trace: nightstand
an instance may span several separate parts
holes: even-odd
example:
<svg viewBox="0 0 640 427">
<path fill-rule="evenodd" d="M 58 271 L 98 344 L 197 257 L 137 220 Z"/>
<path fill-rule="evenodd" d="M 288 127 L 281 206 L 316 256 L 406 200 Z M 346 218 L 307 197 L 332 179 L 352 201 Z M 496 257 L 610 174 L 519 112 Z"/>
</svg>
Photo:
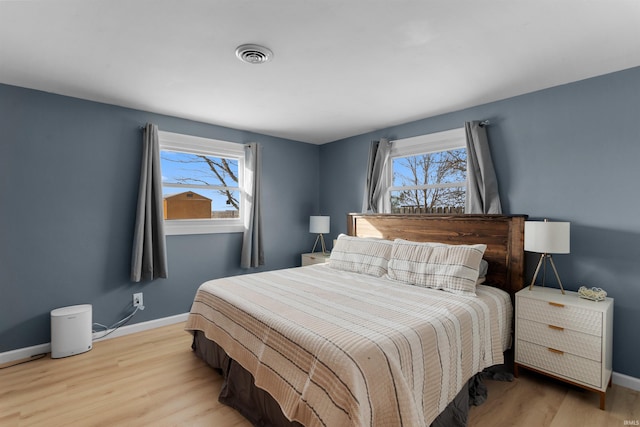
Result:
<svg viewBox="0 0 640 427">
<path fill-rule="evenodd" d="M 301 255 L 301 262 L 302 266 L 304 266 L 316 264 L 320 264 L 329 262 L 330 253 L 324 254 L 321 252 L 314 252 L 312 253 L 306 253 Z"/>
<path fill-rule="evenodd" d="M 514 373 L 517 378 L 520 367 L 529 369 L 600 394 L 600 409 L 605 410 L 606 388 L 611 385 L 612 357 L 613 299 L 609 298 L 596 302 L 580 298 L 577 292 L 566 291 L 565 296 L 557 289 L 534 286 L 531 291 L 527 286 L 516 294 L 515 345 Z"/>
</svg>

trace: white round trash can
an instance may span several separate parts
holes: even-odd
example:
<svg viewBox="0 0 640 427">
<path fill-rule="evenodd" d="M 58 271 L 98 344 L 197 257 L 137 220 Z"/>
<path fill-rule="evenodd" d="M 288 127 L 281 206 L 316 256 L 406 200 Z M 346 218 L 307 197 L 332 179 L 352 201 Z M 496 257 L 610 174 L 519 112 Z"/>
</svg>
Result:
<svg viewBox="0 0 640 427">
<path fill-rule="evenodd" d="M 51 358 L 60 358 L 75 355 L 89 351 L 92 347 L 92 304 L 84 304 L 55 309 L 51 311 Z"/>
</svg>

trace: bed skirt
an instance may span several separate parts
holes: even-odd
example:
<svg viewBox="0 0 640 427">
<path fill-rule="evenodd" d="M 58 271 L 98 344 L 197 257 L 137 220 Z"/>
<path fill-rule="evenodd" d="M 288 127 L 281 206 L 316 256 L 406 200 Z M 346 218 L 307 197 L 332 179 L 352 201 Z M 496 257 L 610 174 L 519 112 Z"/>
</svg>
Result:
<svg viewBox="0 0 640 427">
<path fill-rule="evenodd" d="M 214 342 L 207 339 L 202 331 L 193 331 L 194 335 L 192 347 L 196 355 L 212 367 L 220 372 L 224 379 L 218 401 L 237 410 L 255 426 L 266 427 L 302 427 L 300 423 L 288 420 L 283 414 L 277 402 L 272 398 L 270 394 L 254 385 L 253 376 L 234 360 L 229 357 L 223 349 Z M 466 426 L 470 404 L 478 404 L 486 399 L 486 388 L 482 386 L 482 372 L 469 380 L 455 398 L 433 422 L 430 427 L 441 427 Z"/>
</svg>

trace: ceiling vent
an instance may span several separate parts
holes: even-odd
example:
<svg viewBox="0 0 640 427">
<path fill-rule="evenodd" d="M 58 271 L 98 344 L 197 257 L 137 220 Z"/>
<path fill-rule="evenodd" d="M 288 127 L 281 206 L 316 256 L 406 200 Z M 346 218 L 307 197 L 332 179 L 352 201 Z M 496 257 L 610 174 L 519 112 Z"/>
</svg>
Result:
<svg viewBox="0 0 640 427">
<path fill-rule="evenodd" d="M 236 50 L 236 54 L 237 58 L 244 62 L 252 64 L 261 64 L 270 61 L 273 56 L 272 51 L 265 47 L 253 44 L 246 44 L 239 46 Z"/>
</svg>

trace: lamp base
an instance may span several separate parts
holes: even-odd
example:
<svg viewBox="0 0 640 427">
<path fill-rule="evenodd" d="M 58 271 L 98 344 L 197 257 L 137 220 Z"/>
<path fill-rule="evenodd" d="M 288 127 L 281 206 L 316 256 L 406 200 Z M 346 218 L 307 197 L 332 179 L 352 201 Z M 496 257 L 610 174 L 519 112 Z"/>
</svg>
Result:
<svg viewBox="0 0 640 427">
<path fill-rule="evenodd" d="M 317 245 L 319 241 L 321 242 L 321 246 L 323 255 L 327 255 L 325 243 L 323 236 L 323 234 L 318 234 L 317 238 L 316 239 L 312 250 L 311 253 L 314 253 Z"/>
<path fill-rule="evenodd" d="M 551 254 L 543 253 L 541 255 L 534 274 L 533 278 L 529 287 L 529 290 L 531 290 L 535 283 L 538 274 L 543 263 L 545 263 L 544 269 L 545 273 L 543 273 L 543 287 L 545 283 L 546 273 L 546 263 L 547 259 L 548 259 L 552 267 L 561 290 L 562 294 L 566 294 L 556 269 L 555 264 L 553 261 Z"/>
</svg>

